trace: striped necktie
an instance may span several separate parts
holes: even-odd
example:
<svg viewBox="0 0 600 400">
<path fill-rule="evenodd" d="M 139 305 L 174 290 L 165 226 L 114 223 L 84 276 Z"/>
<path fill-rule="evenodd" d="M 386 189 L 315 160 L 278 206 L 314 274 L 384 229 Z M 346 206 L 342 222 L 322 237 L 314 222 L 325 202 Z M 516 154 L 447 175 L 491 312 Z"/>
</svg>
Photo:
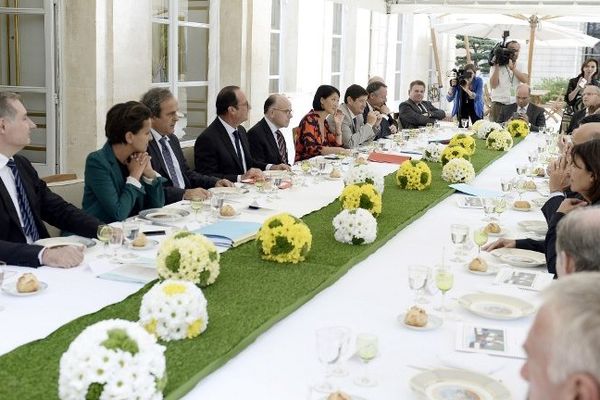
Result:
<svg viewBox="0 0 600 400">
<path fill-rule="evenodd" d="M 24 234 L 34 242 L 40 238 L 39 234 L 24 186 L 14 160 L 13 159 L 9 159 L 7 166 L 11 169 L 14 179 L 17 192 L 18 202 L 23 223 Z"/>
<path fill-rule="evenodd" d="M 167 145 L 167 136 L 163 136 L 159 141 L 161 145 L 164 160 L 168 170 L 168 172 L 174 187 L 180 188 L 184 188 L 179 181 L 171 153 Z"/>
<path fill-rule="evenodd" d="M 286 164 L 289 162 L 288 157 L 287 149 L 284 137 L 280 130 L 276 130 L 275 133 L 277 138 L 277 142 L 280 156 L 281 156 L 281 161 Z"/>
</svg>

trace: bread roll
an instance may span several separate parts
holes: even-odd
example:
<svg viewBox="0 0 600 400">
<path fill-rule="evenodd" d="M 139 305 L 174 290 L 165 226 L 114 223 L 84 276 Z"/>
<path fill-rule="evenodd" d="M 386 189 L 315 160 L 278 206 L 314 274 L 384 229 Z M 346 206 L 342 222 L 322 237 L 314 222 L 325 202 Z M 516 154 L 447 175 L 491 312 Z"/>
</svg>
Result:
<svg viewBox="0 0 600 400">
<path fill-rule="evenodd" d="M 524 200 L 518 200 L 513 203 L 514 207 L 518 209 L 529 209 L 531 208 L 531 204 L 528 201 Z"/>
<path fill-rule="evenodd" d="M 484 229 L 487 233 L 492 233 L 496 234 L 501 232 L 501 228 L 498 223 L 491 222 L 487 224 Z"/>
<path fill-rule="evenodd" d="M 536 184 L 533 180 L 529 180 L 529 181 L 524 182 L 523 187 L 527 190 L 531 191 L 535 191 L 537 189 L 537 185 Z"/>
<path fill-rule="evenodd" d="M 39 288 L 39 282 L 35 275 L 31 273 L 26 273 L 18 278 L 17 285 L 17 291 L 20 293 L 27 293 L 36 292 Z"/>
<path fill-rule="evenodd" d="M 428 319 L 428 315 L 424 309 L 417 306 L 412 306 L 406 314 L 404 320 L 405 324 L 412 326 L 419 327 L 423 327 L 427 325 Z"/>
<path fill-rule="evenodd" d="M 336 391 L 336 392 L 330 394 L 327 398 L 327 400 L 351 400 L 351 396 L 345 393 L 340 391 Z"/>
<path fill-rule="evenodd" d="M 329 175 L 332 178 L 341 178 L 341 173 L 339 169 L 335 168 L 334 168 Z"/>
<path fill-rule="evenodd" d="M 469 264 L 469 270 L 474 271 L 481 272 L 485 272 L 488 270 L 488 266 L 486 261 L 482 258 L 478 257 L 474 258 Z"/>
<path fill-rule="evenodd" d="M 228 217 L 235 216 L 236 212 L 234 208 L 230 205 L 226 204 L 222 206 L 220 210 L 220 215 L 223 216 Z"/>
<path fill-rule="evenodd" d="M 136 238 L 131 242 L 131 245 L 134 247 L 144 247 L 147 245 L 148 241 L 147 236 L 142 232 L 140 232 Z"/>
</svg>

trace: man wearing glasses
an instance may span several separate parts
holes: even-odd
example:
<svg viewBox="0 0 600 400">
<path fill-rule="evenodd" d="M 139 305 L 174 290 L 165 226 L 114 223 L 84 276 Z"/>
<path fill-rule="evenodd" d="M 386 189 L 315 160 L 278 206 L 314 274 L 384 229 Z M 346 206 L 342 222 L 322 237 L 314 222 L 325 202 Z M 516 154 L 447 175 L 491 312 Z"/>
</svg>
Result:
<svg viewBox="0 0 600 400">
<path fill-rule="evenodd" d="M 290 164 L 289 160 L 286 141 L 280 129 L 288 127 L 292 116 L 291 102 L 284 96 L 279 94 L 271 94 L 264 103 L 264 117 L 248 131 L 248 138 L 252 156 L 255 160 L 269 164 Z"/>
</svg>

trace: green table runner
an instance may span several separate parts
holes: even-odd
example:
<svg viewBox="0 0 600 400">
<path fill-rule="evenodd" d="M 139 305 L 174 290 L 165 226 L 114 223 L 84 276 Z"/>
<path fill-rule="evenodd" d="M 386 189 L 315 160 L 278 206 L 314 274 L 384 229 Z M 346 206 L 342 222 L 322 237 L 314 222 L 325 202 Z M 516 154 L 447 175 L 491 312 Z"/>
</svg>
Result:
<svg viewBox="0 0 600 400">
<path fill-rule="evenodd" d="M 166 351 L 168 383 L 164 393 L 166 398 L 176 399 L 188 392 L 204 377 L 221 366 L 251 343 L 262 333 L 341 277 L 351 267 L 375 251 L 407 225 L 453 192 L 441 178 L 441 164 L 429 163 L 433 176 L 431 188 L 421 192 L 400 190 L 395 183 L 395 172 L 386 177 L 382 213 L 378 219 L 378 237 L 372 245 L 352 246 L 336 242 L 333 237 L 332 219 L 341 210 L 337 201 L 304 217 L 313 235 L 312 249 L 305 262 L 297 265 L 283 265 L 262 261 L 258 256 L 254 241 L 223 253 L 221 260 L 221 273 L 215 284 L 203 290 L 208 302 L 209 322 L 208 329 L 198 338 L 167 343 Z M 149 289 L 149 285 L 119 303 L 105 307 L 99 311 L 79 318 L 65 325 L 43 339 L 26 344 L 0 357 L 0 399 L 52 399 L 58 396 L 58 375 L 60 358 L 71 342 L 86 326 L 105 319 L 116 318 L 136 321 L 142 296 Z M 477 139 L 477 150 L 472 159 L 475 170 L 479 171 L 504 153 L 487 150 L 484 141 Z"/>
</svg>

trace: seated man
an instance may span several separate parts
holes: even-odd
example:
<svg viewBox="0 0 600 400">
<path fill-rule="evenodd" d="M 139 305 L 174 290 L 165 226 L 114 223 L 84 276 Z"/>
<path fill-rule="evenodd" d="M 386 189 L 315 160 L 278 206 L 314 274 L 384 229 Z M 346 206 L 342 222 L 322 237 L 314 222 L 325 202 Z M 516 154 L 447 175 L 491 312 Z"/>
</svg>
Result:
<svg viewBox="0 0 600 400">
<path fill-rule="evenodd" d="M 558 224 L 556 246 L 557 259 L 556 264 L 557 273 L 559 278 L 563 277 L 568 274 L 584 271 L 600 271 L 600 208 L 596 207 L 588 207 L 575 210 L 564 217 Z"/>
<path fill-rule="evenodd" d="M 344 97 L 344 103 L 339 106 L 339 110 L 344 114 L 341 125 L 343 147 L 348 148 L 357 148 L 362 144 L 375 138 L 374 126 L 379 124 L 381 119 L 379 112 L 373 111 L 367 113 L 366 123 L 363 119 L 363 112 L 366 107 L 368 92 L 359 85 L 353 84 L 347 88 Z M 327 120 L 332 129 L 336 129 L 336 123 L 332 115 L 328 115 Z"/>
<path fill-rule="evenodd" d="M 77 266 L 83 261 L 83 249 L 73 246 L 68 246 L 57 248 L 46 248 L 31 243 L 49 236 L 43 221 L 62 229 L 87 237 L 95 237 L 97 229 L 101 222 L 97 219 L 88 215 L 49 190 L 44 181 L 42 181 L 29 161 L 16 153 L 30 143 L 30 131 L 37 126 L 27 117 L 27 112 L 18 95 L 10 92 L 0 92 L 0 199 L 0 255 L 0 259 L 10 264 L 31 267 L 48 266 L 66 268 Z"/>
<path fill-rule="evenodd" d="M 583 89 L 582 100 L 584 108 L 574 113 L 572 117 L 571 116 L 571 121 L 567 129 L 567 134 L 571 134 L 580 124 L 582 119 L 587 116 L 592 115 L 600 106 L 600 87 L 593 85 L 589 84 Z"/>
<path fill-rule="evenodd" d="M 516 92 L 516 103 L 503 106 L 500 115 L 499 122 L 502 123 L 516 118 L 521 119 L 530 124 L 530 130 L 537 132 L 541 127 L 545 127 L 546 121 L 543 108 L 531 103 L 530 102 L 530 98 L 531 90 L 529 86 L 525 84 L 518 85 Z"/>
<path fill-rule="evenodd" d="M 140 101 L 151 110 L 151 132 L 154 140 L 149 142 L 147 151 L 151 157 L 151 163 L 154 170 L 168 180 L 163 183 L 165 198 L 165 204 L 170 204 L 183 199 L 190 200 L 194 198 L 206 199 L 210 194 L 206 189 L 216 186 L 233 186 L 233 183 L 225 179 L 221 179 L 197 173 L 189 168 L 185 159 L 178 139 L 174 132 L 176 123 L 179 119 L 178 114 L 178 102 L 168 88 L 153 88 L 143 95 Z"/>
<path fill-rule="evenodd" d="M 371 77 L 366 89 L 368 94 L 367 102 L 367 106 L 363 112 L 363 120 L 367 120 L 368 113 L 375 110 L 381 114 L 380 122 L 375 124 L 373 127 L 376 135 L 375 139 L 384 138 L 392 134 L 396 133 L 396 127 L 394 124 L 394 120 L 390 110 L 386 105 L 387 99 L 387 87 L 383 81 L 375 80 L 373 82 Z"/>
<path fill-rule="evenodd" d="M 243 91 L 238 86 L 226 86 L 218 94 L 216 100 L 217 117 L 197 138 L 194 146 L 195 162 L 195 170 L 200 173 L 220 178 L 225 178 L 231 181 L 239 181 L 247 179 L 264 179 L 261 170 L 270 169 L 289 170 L 289 166 L 283 163 L 275 165 L 269 164 L 255 160 L 251 154 L 246 132 L 240 124 L 247 120 L 250 106 Z"/>
<path fill-rule="evenodd" d="M 417 80 L 410 83 L 409 94 L 409 99 L 399 105 L 399 116 L 400 122 L 403 128 L 416 128 L 427 125 L 429 123 L 434 123 L 438 120 L 446 118 L 445 112 L 434 107 L 431 102 L 423 100 L 426 88 L 425 82 Z"/>
<path fill-rule="evenodd" d="M 280 129 L 288 127 L 292 116 L 292 107 L 290 101 L 284 96 L 280 94 L 272 94 L 266 100 L 264 106 L 264 117 L 248 131 L 248 136 L 252 157 L 257 161 L 269 164 L 290 164 L 287 149 L 286 141 Z"/>
<path fill-rule="evenodd" d="M 591 272 L 571 275 L 552 284 L 544 293 L 545 300 L 538 311 L 523 347 L 528 357 L 521 370 L 521 375 L 529 384 L 528 400 L 569 399 L 600 400 L 600 342 L 597 335 L 600 329 L 600 273 Z"/>
</svg>

